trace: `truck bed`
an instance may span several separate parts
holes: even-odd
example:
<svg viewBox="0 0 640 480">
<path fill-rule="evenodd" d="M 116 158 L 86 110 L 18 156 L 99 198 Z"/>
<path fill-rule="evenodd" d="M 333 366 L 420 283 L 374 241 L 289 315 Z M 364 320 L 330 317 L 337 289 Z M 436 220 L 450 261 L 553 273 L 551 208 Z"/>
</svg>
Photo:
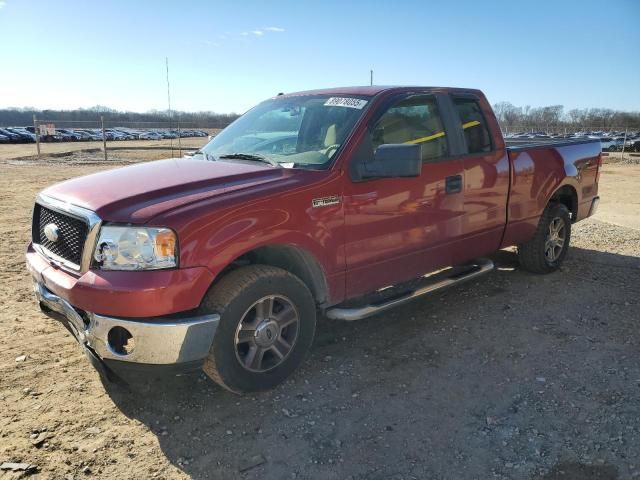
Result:
<svg viewBox="0 0 640 480">
<path fill-rule="evenodd" d="M 554 192 L 562 198 L 572 213 L 572 221 L 579 221 L 591 215 L 594 200 L 597 196 L 597 187 L 599 167 L 602 160 L 600 139 L 590 138 L 564 138 L 560 139 L 540 138 L 526 139 L 505 139 L 508 156 L 510 161 L 512 178 L 508 209 L 508 222 L 503 239 L 503 246 L 520 244 L 532 236 L 539 223 L 539 219 Z"/>
<path fill-rule="evenodd" d="M 596 138 L 563 138 L 559 139 L 545 138 L 523 138 L 513 139 L 506 138 L 504 139 L 507 149 L 512 150 L 521 150 L 535 148 L 562 147 L 567 146 L 600 142 L 600 140 Z"/>
</svg>

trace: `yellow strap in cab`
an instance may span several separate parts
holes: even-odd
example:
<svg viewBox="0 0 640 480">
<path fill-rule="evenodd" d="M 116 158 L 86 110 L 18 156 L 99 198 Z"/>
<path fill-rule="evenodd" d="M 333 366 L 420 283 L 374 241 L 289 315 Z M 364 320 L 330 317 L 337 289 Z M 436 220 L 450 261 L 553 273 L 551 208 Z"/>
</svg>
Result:
<svg viewBox="0 0 640 480">
<path fill-rule="evenodd" d="M 442 131 L 435 134 L 428 136 L 405 142 L 403 143 L 408 144 L 415 144 L 427 142 L 437 138 L 444 137 L 446 132 Z"/>
<path fill-rule="evenodd" d="M 478 121 L 471 121 L 462 125 L 463 129 L 466 129 L 475 126 L 480 125 L 480 122 Z"/>
<path fill-rule="evenodd" d="M 409 141 L 403 143 L 407 144 L 417 144 L 427 142 L 445 136 L 445 132 L 442 131 L 428 136 Z M 471 121 L 462 125 L 463 129 L 465 129 L 480 125 L 480 121 Z"/>
</svg>

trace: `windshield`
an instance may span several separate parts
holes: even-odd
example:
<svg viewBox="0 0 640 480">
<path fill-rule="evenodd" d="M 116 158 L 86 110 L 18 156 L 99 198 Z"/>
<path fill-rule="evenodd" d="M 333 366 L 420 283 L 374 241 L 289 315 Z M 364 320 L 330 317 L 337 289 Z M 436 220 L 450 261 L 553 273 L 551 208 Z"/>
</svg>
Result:
<svg viewBox="0 0 640 480">
<path fill-rule="evenodd" d="M 284 167 L 316 168 L 321 169 L 326 168 L 361 116 L 368 101 L 366 97 L 333 97 L 329 95 L 306 96 L 274 98 L 266 101 L 253 108 L 230 125 L 200 150 L 207 159 L 233 158 L 246 161 L 252 157 L 261 157 Z"/>
</svg>

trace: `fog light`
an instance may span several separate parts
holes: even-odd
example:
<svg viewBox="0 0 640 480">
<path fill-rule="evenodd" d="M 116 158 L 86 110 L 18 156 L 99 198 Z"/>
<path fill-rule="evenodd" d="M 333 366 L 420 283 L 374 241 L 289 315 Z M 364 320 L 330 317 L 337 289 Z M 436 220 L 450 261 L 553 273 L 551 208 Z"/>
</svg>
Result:
<svg viewBox="0 0 640 480">
<path fill-rule="evenodd" d="M 121 355 L 128 355 L 132 353 L 135 346 L 135 342 L 131 333 L 126 329 L 120 326 L 116 326 L 111 328 L 107 336 L 107 341 L 109 346 L 114 353 Z"/>
</svg>

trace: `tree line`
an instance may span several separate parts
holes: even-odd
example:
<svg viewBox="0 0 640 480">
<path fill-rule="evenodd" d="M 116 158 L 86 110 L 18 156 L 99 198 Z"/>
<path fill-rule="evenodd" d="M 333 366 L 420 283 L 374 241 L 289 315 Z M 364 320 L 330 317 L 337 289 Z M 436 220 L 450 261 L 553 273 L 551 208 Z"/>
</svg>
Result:
<svg viewBox="0 0 640 480">
<path fill-rule="evenodd" d="M 223 114 L 209 111 L 195 112 L 174 111 L 170 116 L 167 110 L 152 110 L 144 113 L 120 111 L 104 106 L 96 106 L 88 109 L 62 110 L 39 110 L 31 108 L 16 108 L 0 109 L 0 126 L 24 126 L 33 124 L 33 116 L 42 121 L 55 121 L 57 126 L 74 126 L 73 122 L 90 122 L 98 126 L 102 115 L 106 125 L 140 127 L 149 126 L 169 126 L 175 128 L 179 124 L 186 128 L 223 128 L 238 117 L 236 113 Z M 518 129 L 538 130 L 545 131 L 577 130 L 585 128 L 603 130 L 640 129 L 640 112 L 628 112 L 602 108 L 571 109 L 566 112 L 563 105 L 554 105 L 542 107 L 519 107 L 507 102 L 499 102 L 492 107 L 502 128 L 511 131 Z"/>
<path fill-rule="evenodd" d="M 510 130 L 527 128 L 544 131 L 578 130 L 585 128 L 596 130 L 609 130 L 640 129 L 640 111 L 629 112 L 603 108 L 590 108 L 565 110 L 563 105 L 556 105 L 533 108 L 529 106 L 518 107 L 508 102 L 500 102 L 493 106 L 497 118 L 502 128 Z"/>
<path fill-rule="evenodd" d="M 0 109 L 0 126 L 24 126 L 33 125 L 34 114 L 39 121 L 54 121 L 57 126 L 74 126 L 74 122 L 85 122 L 99 125 L 101 116 L 104 117 L 105 125 L 114 126 L 129 126 L 133 127 L 156 126 L 177 127 L 178 123 L 186 128 L 223 128 L 239 116 L 234 113 L 224 114 L 207 111 L 195 112 L 172 111 L 170 117 L 168 111 L 152 110 L 144 113 L 120 111 L 104 106 L 97 106 L 86 109 L 64 110 L 39 110 L 31 108 L 14 108 Z"/>
</svg>

